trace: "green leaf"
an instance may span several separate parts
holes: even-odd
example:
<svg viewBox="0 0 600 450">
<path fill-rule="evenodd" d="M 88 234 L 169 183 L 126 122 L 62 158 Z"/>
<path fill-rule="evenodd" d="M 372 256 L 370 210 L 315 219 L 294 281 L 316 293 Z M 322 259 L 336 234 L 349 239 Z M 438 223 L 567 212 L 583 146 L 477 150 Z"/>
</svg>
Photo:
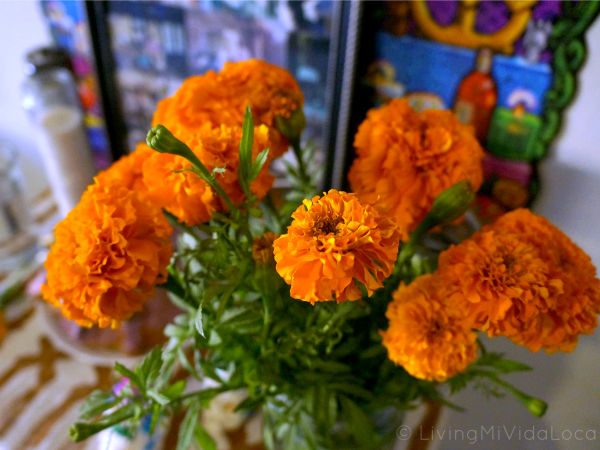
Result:
<svg viewBox="0 0 600 450">
<path fill-rule="evenodd" d="M 135 372 L 139 377 L 143 384 L 142 389 L 144 389 L 151 385 L 157 378 L 162 366 L 162 351 L 160 346 L 153 349 L 144 359 L 141 364 L 136 367 Z"/>
<path fill-rule="evenodd" d="M 244 323 L 251 322 L 262 318 L 262 313 L 260 305 L 256 304 L 251 304 L 235 307 L 231 307 L 224 312 L 221 318 L 221 324 L 227 324 L 228 326 L 237 325 Z"/>
<path fill-rule="evenodd" d="M 171 324 L 167 324 L 164 330 L 164 334 L 168 337 L 173 337 L 177 338 L 182 339 L 189 337 L 189 331 L 188 327 L 185 327 Z"/>
<path fill-rule="evenodd" d="M 196 329 L 201 336 L 205 337 L 203 328 L 202 317 L 202 307 L 199 307 L 197 312 L 196 315 L 194 322 Z"/>
<path fill-rule="evenodd" d="M 247 197 L 250 196 L 250 182 L 249 178 L 252 161 L 253 136 L 254 128 L 253 118 L 248 104 L 244 116 L 244 120 L 242 128 L 242 137 L 239 148 L 240 163 L 238 169 L 239 180 L 243 191 Z"/>
<path fill-rule="evenodd" d="M 227 290 L 230 286 L 226 284 L 220 283 L 218 284 L 213 284 L 208 287 L 205 292 L 204 295 L 202 302 L 205 304 L 213 299 L 213 298 Z"/>
<path fill-rule="evenodd" d="M 193 367 L 190 363 L 183 350 L 181 346 L 177 350 L 178 359 L 186 371 L 188 371 L 194 378 L 199 379 L 199 377 L 197 373 Z"/>
<path fill-rule="evenodd" d="M 161 284 L 160 287 L 168 292 L 171 299 L 176 305 L 182 309 L 187 310 L 192 306 L 185 301 L 186 297 L 185 290 L 181 284 L 179 279 L 179 275 L 176 270 L 176 269 L 169 265 L 169 274 L 165 283 Z M 174 300 L 171 298 L 173 297 L 177 298 Z"/>
<path fill-rule="evenodd" d="M 249 208 L 249 210 L 248 210 L 251 216 L 257 218 L 262 218 L 263 214 L 262 210 L 258 208 Z"/>
<path fill-rule="evenodd" d="M 218 450 L 215 442 L 200 422 L 197 422 L 194 434 L 198 443 L 203 450 Z"/>
<path fill-rule="evenodd" d="M 309 445 L 309 448 L 317 448 L 317 442 L 314 427 L 309 415 L 301 412 L 299 415 L 300 417 L 299 425 L 302 431 L 307 444 Z"/>
<path fill-rule="evenodd" d="M 226 310 L 229 300 L 235 291 L 238 286 L 230 286 L 224 291 L 219 303 L 219 305 L 216 314 L 216 320 L 219 321 L 224 314 Z"/>
<path fill-rule="evenodd" d="M 251 397 L 247 397 L 239 403 L 236 407 L 234 411 L 236 412 L 241 411 L 253 411 L 257 409 L 260 404 L 262 404 L 264 397 L 255 398 Z"/>
<path fill-rule="evenodd" d="M 252 183 L 258 176 L 262 168 L 267 160 L 269 149 L 263 149 L 257 156 L 255 160 L 252 164 L 250 169 L 249 178 L 249 183 Z"/>
<path fill-rule="evenodd" d="M 159 419 L 162 413 L 161 411 L 161 407 L 159 404 L 155 404 L 153 408 L 152 415 L 152 417 L 149 432 L 151 437 L 154 433 L 155 429 Z"/>
<path fill-rule="evenodd" d="M 71 439 L 75 442 L 79 442 L 107 428 L 134 417 L 136 412 L 140 407 L 139 403 L 134 402 L 128 404 L 97 421 L 98 422 L 88 423 L 77 422 L 70 427 L 69 432 Z"/>
<path fill-rule="evenodd" d="M 350 431 L 356 439 L 356 441 L 362 445 L 367 445 L 371 442 L 373 434 L 373 430 L 370 418 L 355 402 L 344 396 L 339 396 L 342 408 L 342 412 L 346 419 Z"/>
<path fill-rule="evenodd" d="M 120 363 L 116 362 L 115 365 L 115 370 L 125 377 L 129 378 L 130 382 L 136 386 L 141 389 L 143 389 L 143 384 L 139 376 L 135 373 L 128 369 Z"/>
<path fill-rule="evenodd" d="M 186 379 L 183 379 L 169 386 L 162 391 L 161 392 L 162 395 L 172 400 L 179 398 L 185 389 L 186 385 Z"/>
<path fill-rule="evenodd" d="M 271 426 L 269 421 L 265 420 L 265 422 L 263 426 L 263 441 L 265 446 L 267 450 L 273 450 L 275 447 L 275 439 L 272 427 Z"/>
<path fill-rule="evenodd" d="M 355 384 L 349 383 L 328 383 L 328 388 L 333 390 L 364 399 L 369 401 L 374 399 L 374 394 L 370 391 L 359 386 Z"/>
<path fill-rule="evenodd" d="M 84 419 L 90 419 L 102 413 L 108 409 L 119 403 L 121 399 L 115 397 L 112 392 L 105 392 L 101 390 L 94 390 L 88 397 L 80 409 L 80 416 Z"/>
<path fill-rule="evenodd" d="M 191 444 L 194 436 L 195 429 L 199 420 L 199 415 L 201 408 L 200 402 L 196 401 L 191 404 L 186 413 L 180 427 L 178 437 L 177 450 L 189 450 Z"/>
<path fill-rule="evenodd" d="M 211 329 L 210 332 L 208 346 L 213 347 L 218 346 L 222 341 L 222 340 L 220 336 L 215 329 Z"/>
<path fill-rule="evenodd" d="M 162 406 L 164 406 L 170 403 L 171 399 L 160 393 L 152 389 L 148 389 L 146 393 L 148 397 L 149 397 L 155 401 Z"/>
<path fill-rule="evenodd" d="M 334 361 L 329 361 L 315 358 L 311 360 L 313 370 L 328 373 L 346 373 L 351 372 L 351 368 L 348 365 Z"/>
</svg>

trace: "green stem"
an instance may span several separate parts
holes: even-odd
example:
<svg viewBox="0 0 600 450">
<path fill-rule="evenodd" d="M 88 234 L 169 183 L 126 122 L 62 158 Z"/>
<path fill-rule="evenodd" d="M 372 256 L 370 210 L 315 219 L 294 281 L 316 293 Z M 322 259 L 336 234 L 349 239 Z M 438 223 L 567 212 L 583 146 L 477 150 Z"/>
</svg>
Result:
<svg viewBox="0 0 600 450">
<path fill-rule="evenodd" d="M 517 398 L 520 402 L 524 404 L 531 413 L 537 417 L 541 417 L 545 414 L 547 407 L 546 402 L 528 395 L 519 390 L 509 383 L 499 378 L 493 374 L 486 374 L 486 377 L 490 380 L 506 389 Z"/>
<path fill-rule="evenodd" d="M 80 442 L 97 433 L 105 429 L 129 419 L 133 418 L 136 414 L 136 403 L 130 403 L 104 419 L 93 423 L 87 423 L 77 422 L 70 427 L 69 432 L 71 439 L 75 442 Z M 143 409 L 140 415 L 142 417 L 152 410 L 148 407 Z"/>
<path fill-rule="evenodd" d="M 215 396 L 219 394 L 227 391 L 232 389 L 231 387 L 221 386 L 221 387 L 206 389 L 195 391 L 179 397 L 178 401 L 183 401 L 195 397 L 199 397 L 203 400 L 206 399 L 210 400 Z"/>
<path fill-rule="evenodd" d="M 147 144 L 153 149 L 161 153 L 168 153 L 184 157 L 194 165 L 202 179 L 206 181 L 217 193 L 225 202 L 236 218 L 239 215 L 239 211 L 225 192 L 218 183 L 213 175 L 187 145 L 178 139 L 165 127 L 159 124 L 152 128 L 147 135 Z"/>
<path fill-rule="evenodd" d="M 300 176 L 303 186 L 307 191 L 312 189 L 311 180 L 307 173 L 302 156 L 302 149 L 300 144 L 300 140 L 299 136 L 289 139 L 293 149 L 296 158 L 298 163 L 298 168 Z"/>
</svg>

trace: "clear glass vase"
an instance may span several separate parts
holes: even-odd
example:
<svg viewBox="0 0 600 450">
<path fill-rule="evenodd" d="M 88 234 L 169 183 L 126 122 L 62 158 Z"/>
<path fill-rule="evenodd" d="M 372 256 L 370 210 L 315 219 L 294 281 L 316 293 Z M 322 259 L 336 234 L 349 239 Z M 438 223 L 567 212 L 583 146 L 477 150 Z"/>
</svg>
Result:
<svg viewBox="0 0 600 450">
<path fill-rule="evenodd" d="M 371 411 L 364 411 L 368 423 L 362 422 L 360 428 L 340 418 L 324 433 L 320 433 L 314 429 L 314 424 L 310 417 L 306 415 L 298 420 L 299 423 L 288 424 L 276 423 L 280 411 L 273 411 L 270 404 L 263 408 L 265 427 L 270 427 L 273 433 L 265 432 L 265 448 L 269 450 L 367 450 L 392 450 L 398 442 L 397 431 L 403 422 L 405 411 L 392 407 L 382 408 Z"/>
</svg>

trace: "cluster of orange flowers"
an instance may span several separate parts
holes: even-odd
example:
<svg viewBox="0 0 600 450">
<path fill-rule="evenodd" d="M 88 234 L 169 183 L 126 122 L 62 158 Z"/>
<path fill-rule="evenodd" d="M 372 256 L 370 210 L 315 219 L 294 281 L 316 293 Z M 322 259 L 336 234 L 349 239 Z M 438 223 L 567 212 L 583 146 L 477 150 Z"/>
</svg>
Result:
<svg viewBox="0 0 600 450">
<path fill-rule="evenodd" d="M 357 156 L 349 172 L 348 176 L 352 189 L 362 201 L 385 204 L 395 216 L 404 241 L 408 240 L 408 232 L 414 230 L 430 210 L 434 200 L 442 191 L 462 180 L 468 180 L 476 191 L 483 181 L 481 162 L 484 154 L 470 127 L 461 124 L 451 112 L 428 110 L 420 114 L 416 113 L 404 99 L 396 99 L 383 107 L 369 111 L 366 118 L 359 128 L 354 140 Z"/>
<path fill-rule="evenodd" d="M 331 190 L 322 197 L 316 196 L 311 200 L 306 200 L 292 215 L 294 220 L 287 233 L 278 238 L 274 243 L 274 252 L 277 271 L 291 287 L 291 296 L 313 304 L 318 301 L 329 301 L 334 299 L 338 302 L 361 299 L 361 292 L 354 280 L 364 285 L 369 295 L 382 286 L 382 281 L 392 273 L 397 256 L 400 234 L 393 218 L 382 214 L 378 205 L 361 204 L 354 194 Z"/>
<path fill-rule="evenodd" d="M 534 352 L 542 348 L 551 353 L 557 351 L 571 351 L 576 347 L 579 334 L 591 334 L 598 324 L 597 315 L 600 311 L 600 284 L 590 258 L 564 234 L 545 219 L 536 215 L 525 209 L 519 209 L 505 215 L 493 224 L 484 228 L 481 233 L 440 255 L 439 272 L 448 287 L 452 302 L 457 307 L 465 309 L 473 327 L 486 332 L 491 336 L 506 336 L 517 344 L 525 346 Z"/>
<path fill-rule="evenodd" d="M 593 333 L 600 310 L 600 283 L 589 257 L 548 221 L 525 210 L 515 210 L 439 256 L 439 269 L 397 289 L 386 313 L 390 328 L 380 333 L 390 358 L 417 378 L 442 381 L 462 371 L 477 357 L 476 330 L 481 330 L 491 336 L 504 336 L 534 351 L 572 351 L 580 334 Z M 481 160 L 484 155 L 471 130 L 446 111 L 415 113 L 405 100 L 393 100 L 389 105 L 370 111 L 355 137 L 357 156 L 348 175 L 355 194 L 333 190 L 307 201 L 292 214 L 294 220 L 285 235 L 265 234 L 253 242 L 253 258 L 258 264 L 276 263 L 276 270 L 291 287 L 291 296 L 308 302 L 359 300 L 365 290 L 370 296 L 394 270 L 400 241 L 406 240 L 431 209 L 436 197 L 445 189 L 465 179 L 477 190 L 482 182 Z M 56 241 L 47 259 L 48 283 L 41 288 L 45 299 L 63 310 L 64 315 L 82 325 L 117 326 L 137 311 L 153 295 L 154 285 L 165 281 L 172 251 L 170 241 L 172 230 L 161 211 L 162 207 L 190 226 L 208 221 L 214 212 L 227 210 L 224 203 L 200 177 L 186 170 L 191 165 L 182 157 L 152 151 L 143 143 L 136 151 L 99 175 L 70 215 L 56 227 Z M 271 159 L 282 155 L 290 144 L 275 123 L 291 118 L 302 108 L 303 96 L 289 72 L 258 60 L 226 65 L 222 72 L 187 79 L 174 96 L 160 103 L 153 122 L 163 125 L 190 147 L 208 169 L 226 168 L 218 182 L 234 203 L 245 201 L 237 173 L 244 111 L 248 103 L 255 119 L 253 156 L 270 147 L 268 161 L 250 188 L 259 200 L 270 188 L 274 178 L 267 173 Z"/>
<path fill-rule="evenodd" d="M 166 281 L 166 269 L 172 255 L 170 237 L 172 230 L 162 213 L 163 208 L 175 215 L 180 222 L 191 225 L 207 222 L 215 211 L 222 211 L 227 208 L 208 185 L 189 169 L 191 164 L 182 157 L 153 151 L 144 144 L 139 144 L 136 151 L 118 161 L 107 170 L 99 174 L 78 205 L 55 229 L 56 240 L 47 259 L 48 279 L 42 290 L 44 299 L 62 309 L 64 315 L 84 326 L 116 327 L 138 310 L 153 296 L 154 285 Z M 269 157 L 261 172 L 249 188 L 260 199 L 270 188 L 275 178 L 268 173 L 270 161 L 287 151 L 289 142 L 275 127 L 276 116 L 287 118 L 303 106 L 303 97 L 298 85 L 287 71 L 260 61 L 253 60 L 239 63 L 228 63 L 219 74 L 212 72 L 186 80 L 175 96 L 160 102 L 152 123 L 165 125 L 181 140 L 187 144 L 209 170 L 225 169 L 217 181 L 235 204 L 246 200 L 238 181 L 239 149 L 245 108 L 249 103 L 254 117 L 253 157 L 266 148 L 270 148 Z"/>
<path fill-rule="evenodd" d="M 409 373 L 420 378 L 442 380 L 465 369 L 467 364 L 477 358 L 473 329 L 484 331 L 490 336 L 504 336 L 534 352 L 542 348 L 549 353 L 574 350 L 580 334 L 591 334 L 598 324 L 597 315 L 600 311 L 600 282 L 589 257 L 560 231 L 546 220 L 525 209 L 519 209 L 505 215 L 470 238 L 440 254 L 438 270 L 432 275 L 426 275 L 416 279 L 408 288 L 401 285 L 388 309 L 389 329 L 383 333 L 383 341 L 392 360 L 404 366 Z"/>
</svg>

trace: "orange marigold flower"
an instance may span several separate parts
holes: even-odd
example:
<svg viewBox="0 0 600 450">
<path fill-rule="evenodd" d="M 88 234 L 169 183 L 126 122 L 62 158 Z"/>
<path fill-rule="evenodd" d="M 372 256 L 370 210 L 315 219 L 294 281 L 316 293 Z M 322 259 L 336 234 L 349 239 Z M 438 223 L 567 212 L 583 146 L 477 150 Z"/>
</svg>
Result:
<svg viewBox="0 0 600 450">
<path fill-rule="evenodd" d="M 354 280 L 365 286 L 369 294 L 382 286 L 382 280 L 392 273 L 397 256 L 400 235 L 393 218 L 383 216 L 377 206 L 360 203 L 354 194 L 331 190 L 322 197 L 316 196 L 311 200 L 304 200 L 304 206 L 299 207 L 292 215 L 294 219 L 287 233 L 274 242 L 274 252 L 277 271 L 291 287 L 291 296 L 313 304 L 318 301 L 329 301 L 334 299 L 340 302 L 360 299 L 361 293 Z"/>
<path fill-rule="evenodd" d="M 207 122 L 217 126 L 223 124 L 229 126 L 242 126 L 246 105 L 250 105 L 256 125 L 266 125 L 269 130 L 269 139 L 271 143 L 271 158 L 279 157 L 286 151 L 289 145 L 288 140 L 275 128 L 274 117 L 280 115 L 287 117 L 298 108 L 303 107 L 303 96 L 298 84 L 289 72 L 277 66 L 258 60 L 249 60 L 235 63 L 226 63 L 223 69 L 218 73 L 210 71 L 201 76 L 191 77 L 187 79 L 173 97 L 160 102 L 153 119 L 153 125 L 161 124 L 168 128 L 174 135 L 187 144 L 197 129 Z"/>
<path fill-rule="evenodd" d="M 146 144 L 141 143 L 137 145 L 136 150 L 128 155 L 121 158 L 105 170 L 100 172 L 96 177 L 98 183 L 105 185 L 113 181 L 117 181 L 123 186 L 131 190 L 142 192 L 147 190 L 143 180 L 143 165 L 148 158 L 154 154 L 153 150 L 149 148 Z"/>
<path fill-rule="evenodd" d="M 197 175 L 189 170 L 192 166 L 185 158 L 167 153 L 154 153 L 144 166 L 143 174 L 145 183 L 148 189 L 148 196 L 154 204 L 158 205 L 177 217 L 179 221 L 189 226 L 207 222 L 211 219 L 213 213 L 219 206 L 211 187 Z"/>
<path fill-rule="evenodd" d="M 510 233 L 537 249 L 541 259 L 547 263 L 549 268 L 549 279 L 560 280 L 562 288 L 552 303 L 541 309 L 538 317 L 513 336 L 509 336 L 511 340 L 534 351 L 544 348 L 549 354 L 558 351 L 572 351 L 577 344 L 579 334 L 591 334 L 598 325 L 597 315 L 600 311 L 600 283 L 590 257 L 557 228 L 544 218 L 536 215 L 526 209 L 519 209 L 502 216 L 492 227 L 499 232 Z"/>
<path fill-rule="evenodd" d="M 143 193 L 131 191 L 116 181 L 91 185 L 82 197 L 81 201 L 55 229 L 56 240 L 46 260 L 47 282 L 41 289 L 45 300 L 62 309 L 63 315 L 83 326 L 118 327 L 121 321 L 126 320 L 135 312 L 141 310 L 145 302 L 154 295 L 154 286 L 167 280 L 167 269 L 172 253 L 170 237 L 173 231 L 160 209 L 152 204 Z"/>
<path fill-rule="evenodd" d="M 252 253 L 253 259 L 257 262 L 261 264 L 266 264 L 274 261 L 274 253 L 273 244 L 275 240 L 280 236 L 276 234 L 271 232 L 266 232 L 260 237 L 254 238 L 254 243 L 252 247 Z"/>
<path fill-rule="evenodd" d="M 397 219 L 403 240 L 408 240 L 408 232 L 414 229 L 430 210 L 435 199 L 443 190 L 462 180 L 469 180 L 476 191 L 483 181 L 481 162 L 484 154 L 470 127 L 463 125 L 448 111 L 426 111 L 421 114 L 416 113 L 404 99 L 395 99 L 387 105 L 369 111 L 365 120 L 360 126 L 354 140 L 357 156 L 349 172 L 348 177 L 353 190 L 362 201 L 383 203 Z"/>
<path fill-rule="evenodd" d="M 143 172 L 144 182 L 151 200 L 173 214 L 182 222 L 189 226 L 210 221 L 213 212 L 226 209 L 226 205 L 198 175 L 188 170 L 192 165 L 185 158 L 165 153 L 156 153 L 148 158 L 144 165 Z M 217 181 L 234 203 L 242 203 L 245 198 L 238 181 L 239 147 L 242 135 L 241 127 L 225 126 L 213 127 L 210 123 L 206 123 L 197 130 L 190 148 L 210 171 L 220 167 L 226 170 L 221 174 L 217 174 Z M 275 177 L 268 173 L 268 164 L 265 164 L 256 180 L 251 185 L 251 191 L 256 194 L 259 200 L 269 191 Z M 254 128 L 253 158 L 270 145 L 268 138 L 268 128 L 263 125 Z"/>
<path fill-rule="evenodd" d="M 419 277 L 406 287 L 403 282 L 393 296 L 393 300 L 388 306 L 386 316 L 389 321 L 389 329 L 381 333 L 383 337 L 383 345 L 387 348 L 389 358 L 395 363 L 403 366 L 408 373 L 418 378 L 434 381 L 443 381 L 465 370 L 469 364 L 477 358 L 476 332 L 472 331 L 460 309 L 449 306 L 445 301 L 443 285 L 436 276 L 428 274 Z"/>
<path fill-rule="evenodd" d="M 562 289 L 562 283 L 549 277 L 549 266 L 540 258 L 536 248 L 511 235 L 499 234 L 492 230 L 487 230 L 472 237 L 440 254 L 438 271 L 441 278 L 451 293 L 451 302 L 464 309 L 470 325 L 488 333 L 489 336 L 500 335 L 510 336 L 519 330 L 542 309 L 549 309 Z"/>
</svg>

